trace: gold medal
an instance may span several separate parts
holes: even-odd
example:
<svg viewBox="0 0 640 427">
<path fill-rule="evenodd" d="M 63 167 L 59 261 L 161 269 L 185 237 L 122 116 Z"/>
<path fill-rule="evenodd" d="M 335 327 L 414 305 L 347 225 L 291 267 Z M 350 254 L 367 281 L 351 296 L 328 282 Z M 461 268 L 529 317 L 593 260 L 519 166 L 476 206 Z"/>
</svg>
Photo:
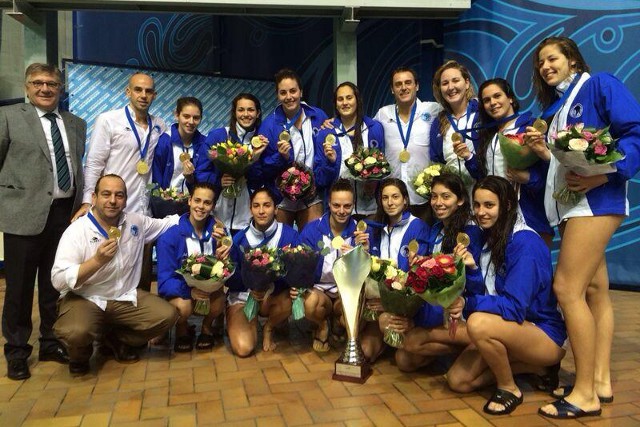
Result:
<svg viewBox="0 0 640 427">
<path fill-rule="evenodd" d="M 289 142 L 291 139 L 290 133 L 288 131 L 284 130 L 279 135 L 279 139 L 284 141 Z"/>
<path fill-rule="evenodd" d="M 463 140 L 462 135 L 458 132 L 454 132 L 451 137 L 452 142 L 457 143 L 457 142 L 461 142 Z"/>
<path fill-rule="evenodd" d="M 469 246 L 470 242 L 470 237 L 465 233 L 461 232 L 457 234 L 456 240 L 458 244 L 460 244 L 465 247 L 465 248 Z"/>
<path fill-rule="evenodd" d="M 143 160 L 141 160 L 137 162 L 136 166 L 136 170 L 138 174 L 143 175 L 149 173 L 149 165 Z"/>
<path fill-rule="evenodd" d="M 190 160 L 191 158 L 188 152 L 182 152 L 179 156 L 179 160 L 184 163 L 185 162 Z"/>
<path fill-rule="evenodd" d="M 361 232 L 365 232 L 367 229 L 367 225 L 365 221 L 361 220 L 359 221 L 358 222 L 356 228 L 357 231 Z"/>
<path fill-rule="evenodd" d="M 413 253 L 417 253 L 419 249 L 419 242 L 418 244 L 417 240 L 414 239 L 409 242 L 408 247 L 409 252 Z"/>
<path fill-rule="evenodd" d="M 328 134 L 325 138 L 324 144 L 328 144 L 333 145 L 336 143 L 336 138 L 334 134 Z"/>
<path fill-rule="evenodd" d="M 232 241 L 231 237 L 227 236 L 225 236 L 220 240 L 220 244 L 225 247 L 229 247 L 232 245 Z"/>
<path fill-rule="evenodd" d="M 109 238 L 112 239 L 119 239 L 121 236 L 121 232 L 119 228 L 117 227 L 111 226 L 113 227 L 110 227 L 107 233 Z"/>
<path fill-rule="evenodd" d="M 256 149 L 261 148 L 263 144 L 261 139 L 259 136 L 255 136 L 251 138 L 251 146 Z"/>
<path fill-rule="evenodd" d="M 405 149 L 403 149 L 399 154 L 399 158 L 400 162 L 405 163 L 406 163 L 409 161 L 410 157 L 410 153 Z"/>
<path fill-rule="evenodd" d="M 543 120 L 539 118 L 534 121 L 534 122 L 532 126 L 534 128 L 539 132 L 542 134 L 546 134 L 548 127 L 546 121 Z"/>
<path fill-rule="evenodd" d="M 344 244 L 344 240 L 341 236 L 337 236 L 332 239 L 331 244 L 332 247 L 337 250 L 341 249 Z"/>
</svg>

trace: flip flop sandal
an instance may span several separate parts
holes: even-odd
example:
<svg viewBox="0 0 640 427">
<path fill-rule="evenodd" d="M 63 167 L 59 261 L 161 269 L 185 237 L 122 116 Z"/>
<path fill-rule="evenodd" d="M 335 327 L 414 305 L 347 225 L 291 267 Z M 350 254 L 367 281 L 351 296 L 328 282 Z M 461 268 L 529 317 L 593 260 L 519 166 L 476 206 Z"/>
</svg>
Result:
<svg viewBox="0 0 640 427">
<path fill-rule="evenodd" d="M 318 338 L 314 337 L 313 340 L 313 345 L 312 343 L 313 350 L 319 353 L 324 353 L 329 352 L 330 348 L 330 346 L 328 342 L 328 340 L 322 340 Z"/>
<path fill-rule="evenodd" d="M 557 387 L 552 390 L 550 394 L 553 397 L 557 399 L 562 399 L 571 394 L 573 390 L 574 386 L 572 385 L 566 385 L 562 387 Z M 608 403 L 612 403 L 615 397 L 611 396 L 606 397 L 598 395 L 599 402 L 604 404 Z M 559 389 L 563 389 L 561 393 L 556 393 L 555 390 L 559 388 Z"/>
<path fill-rule="evenodd" d="M 514 411 L 516 407 L 520 405 L 523 401 L 523 396 L 518 397 L 514 394 L 506 390 L 500 389 L 496 389 L 496 390 L 489 400 L 487 402 L 483 408 L 483 412 L 493 415 L 505 415 L 509 414 Z M 491 403 L 495 403 L 503 405 L 505 409 L 499 410 L 493 410 L 488 408 Z"/>
<path fill-rule="evenodd" d="M 557 414 L 550 414 L 542 410 L 542 408 L 538 409 L 538 414 L 548 418 L 557 419 L 573 419 L 590 416 L 597 416 L 601 415 L 602 411 L 601 409 L 590 411 L 585 411 L 568 402 L 564 399 L 560 399 L 550 404 L 556 408 Z"/>
<path fill-rule="evenodd" d="M 198 337 L 196 341 L 196 349 L 200 351 L 202 351 L 211 350 L 214 346 L 215 343 L 213 335 L 204 333 L 201 333 Z"/>
<path fill-rule="evenodd" d="M 174 347 L 174 352 L 179 353 L 185 353 L 193 351 L 193 337 L 189 334 L 185 335 L 179 336 L 176 337 Z"/>
</svg>

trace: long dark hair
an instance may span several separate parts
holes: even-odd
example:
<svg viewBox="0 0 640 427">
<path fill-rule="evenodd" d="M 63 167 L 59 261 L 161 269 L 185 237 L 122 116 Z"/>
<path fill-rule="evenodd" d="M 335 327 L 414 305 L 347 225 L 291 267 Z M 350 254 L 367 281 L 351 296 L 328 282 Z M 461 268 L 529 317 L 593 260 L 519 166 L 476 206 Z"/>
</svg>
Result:
<svg viewBox="0 0 640 427">
<path fill-rule="evenodd" d="M 577 73 L 589 72 L 590 68 L 583 57 L 576 43 L 571 38 L 559 36 L 561 37 L 549 37 L 542 40 L 535 50 L 533 56 L 533 68 L 532 79 L 537 101 L 543 110 L 552 104 L 556 98 L 555 88 L 546 83 L 540 74 L 539 67 L 539 54 L 542 49 L 549 45 L 556 45 L 562 54 L 568 59 L 569 63 L 575 62 L 571 69 Z"/>
<path fill-rule="evenodd" d="M 339 89 L 343 87 L 347 87 L 351 88 L 356 99 L 356 118 L 354 126 L 354 136 L 352 140 L 352 144 L 354 152 L 359 148 L 363 146 L 362 133 L 362 127 L 364 116 L 364 111 L 363 102 L 358 87 L 354 83 L 347 81 L 337 86 L 334 92 L 334 104 L 336 116 L 340 116 L 337 106 L 337 94 Z"/>
<path fill-rule="evenodd" d="M 497 176 L 487 176 L 475 184 L 473 190 L 475 207 L 475 194 L 477 190 L 482 189 L 487 190 L 495 194 L 499 202 L 499 208 L 497 221 L 491 228 L 485 231 L 487 247 L 491 249 L 491 260 L 497 272 L 501 268 L 505 258 L 506 246 L 511 237 L 518 214 L 518 204 L 516 192 L 512 184 L 504 178 Z"/>
<path fill-rule="evenodd" d="M 387 224 L 389 220 L 388 216 L 385 212 L 383 208 L 382 201 L 382 195 L 383 189 L 389 186 L 394 186 L 399 189 L 399 190 L 406 202 L 405 208 L 403 209 L 403 213 L 409 209 L 409 196 L 407 188 L 405 182 L 397 178 L 386 178 L 381 182 L 377 192 L 377 209 L 375 215 L 375 221 L 380 223 Z"/>
<path fill-rule="evenodd" d="M 431 184 L 432 189 L 437 184 L 442 185 L 454 194 L 458 200 L 463 202 L 452 214 L 444 225 L 443 234 L 444 235 L 441 248 L 443 253 L 452 253 L 457 243 L 456 238 L 458 233 L 463 232 L 465 227 L 471 219 L 471 207 L 469 197 L 464 184 L 459 175 L 451 173 L 445 173 L 434 177 Z"/>
<path fill-rule="evenodd" d="M 481 124 L 487 124 L 496 120 L 490 116 L 485 110 L 482 99 L 482 93 L 489 85 L 496 85 L 505 93 L 506 97 L 512 100 L 512 106 L 515 114 L 519 111 L 520 107 L 519 103 L 510 84 L 504 78 L 495 78 L 484 81 L 480 86 L 479 91 L 479 116 Z M 487 152 L 494 135 L 499 132 L 499 124 L 488 128 L 481 128 L 479 132 L 479 141 L 478 159 L 484 174 L 488 175 L 487 166 Z"/>
<path fill-rule="evenodd" d="M 253 129 L 257 131 L 260 126 L 261 122 L 261 106 L 260 102 L 256 96 L 250 93 L 239 93 L 232 101 L 230 114 L 229 129 L 229 134 L 233 136 L 237 139 L 239 139 L 236 128 L 237 127 L 236 110 L 238 102 L 243 99 L 249 100 L 253 102 L 257 111 L 257 117 Z"/>
</svg>

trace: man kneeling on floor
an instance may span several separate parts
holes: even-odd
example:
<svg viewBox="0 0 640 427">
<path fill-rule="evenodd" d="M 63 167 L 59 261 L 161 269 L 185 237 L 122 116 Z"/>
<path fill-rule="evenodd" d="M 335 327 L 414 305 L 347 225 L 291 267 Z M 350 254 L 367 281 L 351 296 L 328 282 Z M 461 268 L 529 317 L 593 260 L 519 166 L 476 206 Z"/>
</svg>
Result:
<svg viewBox="0 0 640 427">
<path fill-rule="evenodd" d="M 136 288 L 141 274 L 141 262 L 144 245 L 152 241 L 178 221 L 179 217 L 175 215 L 159 220 L 133 213 L 123 213 L 127 200 L 127 190 L 124 182 L 118 175 L 105 175 L 98 180 L 92 198 L 93 207 L 87 215 L 79 218 L 68 227 L 61 238 L 52 270 L 52 283 L 61 295 L 58 305 L 58 317 L 54 327 L 54 333 L 67 348 L 70 359 L 69 372 L 75 376 L 85 375 L 90 369 L 89 360 L 92 355 L 94 341 L 101 338 L 103 346 L 111 350 L 116 360 L 121 363 L 134 363 L 140 360 L 135 348 L 168 331 L 177 321 L 178 313 L 173 306 L 157 296 Z"/>
</svg>

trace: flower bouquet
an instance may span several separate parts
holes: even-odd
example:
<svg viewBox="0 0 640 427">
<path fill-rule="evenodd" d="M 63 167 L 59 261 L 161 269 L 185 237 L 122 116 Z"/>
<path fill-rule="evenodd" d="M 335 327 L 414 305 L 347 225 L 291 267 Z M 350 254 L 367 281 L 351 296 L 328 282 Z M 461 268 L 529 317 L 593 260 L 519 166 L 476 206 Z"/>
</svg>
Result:
<svg viewBox="0 0 640 427">
<path fill-rule="evenodd" d="M 313 174 L 306 166 L 297 162 L 291 166 L 284 170 L 278 177 L 276 181 L 276 185 L 283 196 L 292 201 L 310 199 L 315 195 L 315 188 Z"/>
<path fill-rule="evenodd" d="M 441 175 L 444 173 L 453 173 L 457 174 L 457 171 L 450 167 L 439 163 L 434 163 L 421 171 L 414 179 L 412 183 L 417 194 L 426 199 L 430 199 L 431 188 L 431 184 L 435 176 Z"/>
<path fill-rule="evenodd" d="M 252 163 L 253 159 L 253 152 L 251 146 L 229 140 L 213 145 L 209 150 L 208 155 L 215 166 L 221 173 L 231 175 L 236 181 L 234 184 L 226 187 L 222 190 L 222 196 L 233 199 L 238 197 L 241 191 L 242 187 L 238 180 L 243 177 L 246 171 Z"/>
<path fill-rule="evenodd" d="M 617 150 L 617 141 L 612 138 L 608 126 L 600 130 L 590 127 L 585 127 L 583 123 L 568 126 L 552 136 L 553 143 L 548 145 L 550 150 L 559 162 L 574 173 L 585 176 L 611 173 L 616 171 L 615 162 L 624 158 L 623 154 Z M 553 193 L 553 197 L 563 204 L 576 205 L 582 198 L 584 194 L 564 188 Z"/>
<path fill-rule="evenodd" d="M 295 246 L 287 245 L 281 249 L 281 257 L 286 273 L 283 279 L 290 287 L 300 290 L 297 296 L 292 303 L 292 314 L 294 320 L 299 320 L 303 318 L 305 314 L 303 294 L 314 285 L 315 273 L 320 255 L 320 253 L 307 245 L 301 245 Z"/>
<path fill-rule="evenodd" d="M 382 259 L 375 256 L 371 256 L 371 269 L 364 283 L 365 291 L 365 299 L 380 299 L 379 283 L 384 281 L 386 272 L 388 267 L 398 268 L 395 261 L 390 259 Z M 374 321 L 378 319 L 379 313 L 368 308 L 365 303 L 362 315 L 363 320 L 368 321 Z"/>
<path fill-rule="evenodd" d="M 367 180 L 377 180 L 382 179 L 389 175 L 391 171 L 390 166 L 384 154 L 378 148 L 359 148 L 348 158 L 344 162 L 353 179 L 364 181 Z"/>
<path fill-rule="evenodd" d="M 508 167 L 515 169 L 527 169 L 538 161 L 539 157 L 524 143 L 524 133 L 514 134 L 505 134 L 499 133 L 498 136 L 501 152 L 505 160 Z"/>
<path fill-rule="evenodd" d="M 189 211 L 189 208 L 187 202 L 189 194 L 178 190 L 174 187 L 163 189 L 154 183 L 149 185 L 149 189 L 151 190 L 150 207 L 153 218 L 163 218 L 170 215 L 175 214 L 181 215 Z"/>
<path fill-rule="evenodd" d="M 247 289 L 260 292 L 269 291 L 272 287 L 275 280 L 281 277 L 285 274 L 284 266 L 280 257 L 279 250 L 263 246 L 246 251 L 243 258 L 241 269 L 241 275 L 242 281 Z M 259 308 L 258 302 L 250 293 L 244 308 L 245 315 L 250 322 L 258 315 Z"/>
<path fill-rule="evenodd" d="M 385 277 L 384 281 L 379 282 L 379 291 L 381 299 L 381 303 L 385 311 L 395 315 L 413 318 L 425 302 L 416 294 L 414 290 L 407 282 L 407 273 L 392 266 L 388 266 L 385 271 Z M 387 328 L 384 333 L 384 342 L 393 347 L 400 348 L 403 346 L 404 336 L 399 332 L 393 329 Z"/>
<path fill-rule="evenodd" d="M 211 255 L 193 254 L 185 258 L 180 268 L 176 272 L 182 275 L 187 285 L 200 290 L 209 294 L 217 291 L 222 288 L 227 279 L 234 273 L 234 264 L 227 260 L 220 260 Z M 209 314 L 210 308 L 209 299 L 197 299 L 195 303 L 194 313 L 204 315 Z"/>
<path fill-rule="evenodd" d="M 437 253 L 427 256 L 419 256 L 414 259 L 409 272 L 407 281 L 407 285 L 413 288 L 416 293 L 424 300 L 430 304 L 443 307 L 445 316 L 444 323 L 449 325 L 449 333 L 451 337 L 455 337 L 457 323 L 454 321 L 449 322 L 449 317 L 446 310 L 464 290 L 466 281 L 465 268 L 462 258 L 456 259 L 451 255 Z"/>
</svg>

